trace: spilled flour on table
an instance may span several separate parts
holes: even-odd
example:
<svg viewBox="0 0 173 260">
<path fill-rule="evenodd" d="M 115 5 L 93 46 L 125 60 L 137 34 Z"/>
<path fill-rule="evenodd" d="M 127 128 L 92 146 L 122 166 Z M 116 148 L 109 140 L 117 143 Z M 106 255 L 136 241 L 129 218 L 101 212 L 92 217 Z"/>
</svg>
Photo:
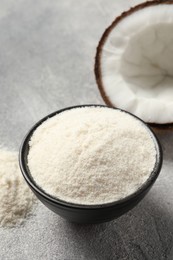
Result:
<svg viewBox="0 0 173 260">
<path fill-rule="evenodd" d="M 12 227 L 21 224 L 31 211 L 35 197 L 25 182 L 19 168 L 18 161 L 18 153 L 0 149 L 0 227 Z"/>
</svg>

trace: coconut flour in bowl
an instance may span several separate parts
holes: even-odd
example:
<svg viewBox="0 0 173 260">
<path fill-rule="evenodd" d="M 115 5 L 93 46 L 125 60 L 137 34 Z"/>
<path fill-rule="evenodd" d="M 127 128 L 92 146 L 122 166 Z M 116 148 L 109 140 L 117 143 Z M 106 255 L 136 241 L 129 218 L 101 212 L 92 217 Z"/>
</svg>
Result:
<svg viewBox="0 0 173 260">
<path fill-rule="evenodd" d="M 150 132 L 141 121 L 129 114 L 119 110 L 106 107 L 85 106 L 66 110 L 48 119 L 36 128 L 29 142 L 28 165 L 31 175 L 38 186 L 48 194 L 61 200 L 77 204 L 90 205 L 95 205 L 114 202 L 124 198 L 136 192 L 147 180 L 150 176 L 154 168 L 156 161 L 156 152 L 155 145 Z"/>
</svg>

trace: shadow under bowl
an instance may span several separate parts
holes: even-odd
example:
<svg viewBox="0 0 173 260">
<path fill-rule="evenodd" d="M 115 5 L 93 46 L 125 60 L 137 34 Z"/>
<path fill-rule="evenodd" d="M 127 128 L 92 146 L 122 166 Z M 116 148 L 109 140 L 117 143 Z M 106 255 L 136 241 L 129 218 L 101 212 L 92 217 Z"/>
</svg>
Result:
<svg viewBox="0 0 173 260">
<path fill-rule="evenodd" d="M 150 134 L 155 146 L 156 152 L 156 161 L 153 170 L 151 174 L 145 183 L 134 193 L 124 198 L 114 202 L 110 203 L 95 205 L 89 205 L 75 204 L 63 201 L 48 194 L 41 188 L 39 186 L 34 180 L 28 166 L 28 162 L 27 158 L 29 150 L 29 142 L 34 132 L 43 122 L 52 117 L 67 110 L 75 108 L 88 107 L 103 107 L 108 108 L 108 106 L 100 105 L 79 105 L 59 110 L 45 117 L 33 126 L 25 137 L 21 145 L 19 155 L 19 163 L 21 171 L 26 181 L 31 189 L 35 194 L 40 201 L 48 208 L 62 217 L 66 219 L 71 222 L 80 223 L 90 224 L 106 222 L 114 219 L 119 217 L 130 210 L 140 202 L 148 192 L 156 180 L 158 176 L 161 169 L 163 159 L 161 146 L 156 136 L 150 128 L 140 119 L 133 115 L 128 112 L 115 108 L 110 109 L 120 110 L 132 116 L 141 122 L 146 129 Z"/>
</svg>

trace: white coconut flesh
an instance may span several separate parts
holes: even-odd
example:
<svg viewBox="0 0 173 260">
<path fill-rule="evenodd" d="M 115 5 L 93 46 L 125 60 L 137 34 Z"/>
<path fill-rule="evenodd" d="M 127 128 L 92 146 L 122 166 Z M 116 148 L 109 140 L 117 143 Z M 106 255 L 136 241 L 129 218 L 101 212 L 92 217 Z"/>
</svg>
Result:
<svg viewBox="0 0 173 260">
<path fill-rule="evenodd" d="M 118 107 L 126 110 L 136 115 L 145 121 L 151 123 L 165 124 L 173 122 L 173 5 L 161 4 L 163 5 L 152 6 L 141 9 L 123 18 L 110 32 L 102 48 L 101 58 L 100 62 L 102 79 L 102 84 L 106 95 L 112 104 Z"/>
</svg>

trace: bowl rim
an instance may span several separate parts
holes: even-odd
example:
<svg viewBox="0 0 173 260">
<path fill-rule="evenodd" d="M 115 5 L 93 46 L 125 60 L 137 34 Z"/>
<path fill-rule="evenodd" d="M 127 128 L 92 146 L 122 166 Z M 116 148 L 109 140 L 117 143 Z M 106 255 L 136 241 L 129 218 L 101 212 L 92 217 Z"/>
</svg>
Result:
<svg viewBox="0 0 173 260">
<path fill-rule="evenodd" d="M 148 190 L 148 189 L 156 180 L 160 172 L 162 166 L 163 158 L 163 154 L 162 150 L 161 145 L 157 137 L 150 127 L 141 119 L 134 115 L 122 109 L 112 107 L 104 105 L 94 104 L 85 104 L 83 105 L 79 105 L 67 107 L 53 112 L 44 117 L 32 126 L 32 127 L 25 136 L 21 144 L 19 151 L 19 165 L 24 178 L 32 190 L 37 194 L 38 194 L 50 203 L 55 204 L 59 206 L 74 209 L 97 209 L 102 208 L 119 207 L 129 203 L 134 200 L 138 198 L 139 195 Z M 85 107 L 100 107 L 112 109 L 127 113 L 141 122 L 142 124 L 150 134 L 155 146 L 156 152 L 156 159 L 154 167 L 149 177 L 136 191 L 129 195 L 121 199 L 111 202 L 100 204 L 79 204 L 66 201 L 62 200 L 47 193 L 37 184 L 34 180 L 27 164 L 27 156 L 29 149 L 29 142 L 31 138 L 33 133 L 43 122 L 52 117 L 68 110 L 80 108 L 84 108 Z"/>
</svg>

